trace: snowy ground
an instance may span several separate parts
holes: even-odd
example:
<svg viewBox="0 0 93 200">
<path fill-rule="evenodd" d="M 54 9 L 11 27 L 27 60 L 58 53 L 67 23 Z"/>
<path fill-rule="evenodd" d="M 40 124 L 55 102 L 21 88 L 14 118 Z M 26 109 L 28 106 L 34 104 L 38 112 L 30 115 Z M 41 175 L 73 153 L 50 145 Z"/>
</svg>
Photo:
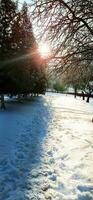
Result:
<svg viewBox="0 0 93 200">
<path fill-rule="evenodd" d="M 73 96 L 69 96 L 58 94 L 51 94 L 53 95 L 47 93 L 46 96 L 42 96 L 38 97 L 32 102 L 22 104 L 12 103 L 7 103 L 7 111 L 0 111 L 0 200 L 93 200 L 93 124 L 91 120 L 93 116 L 93 101 L 91 100 L 90 104 L 87 103 L 79 98 L 75 99 Z"/>
</svg>

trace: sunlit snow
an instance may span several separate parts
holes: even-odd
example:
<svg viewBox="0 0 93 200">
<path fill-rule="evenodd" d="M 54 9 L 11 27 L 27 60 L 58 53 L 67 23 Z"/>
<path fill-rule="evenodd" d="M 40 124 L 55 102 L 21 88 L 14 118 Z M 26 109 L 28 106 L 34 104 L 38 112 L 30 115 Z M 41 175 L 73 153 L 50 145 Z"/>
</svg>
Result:
<svg viewBox="0 0 93 200">
<path fill-rule="evenodd" d="M 93 125 L 92 121 L 93 115 L 93 100 L 91 100 L 89 104 L 84 101 L 79 97 L 75 99 L 74 97 L 69 95 L 55 94 L 47 93 L 46 95 L 35 98 L 35 100 L 31 102 L 18 104 L 17 102 L 7 102 L 7 109 L 4 111 L 0 111 L 0 200 L 93 200 Z"/>
</svg>

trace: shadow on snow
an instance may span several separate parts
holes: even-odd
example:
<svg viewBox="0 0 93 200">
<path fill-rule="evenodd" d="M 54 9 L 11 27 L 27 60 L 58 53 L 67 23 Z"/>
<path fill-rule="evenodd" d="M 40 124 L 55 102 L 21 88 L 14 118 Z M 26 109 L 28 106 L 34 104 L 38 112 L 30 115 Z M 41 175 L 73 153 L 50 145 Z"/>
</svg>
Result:
<svg viewBox="0 0 93 200">
<path fill-rule="evenodd" d="M 30 190 L 31 189 L 31 185 L 33 184 L 31 179 L 32 175 L 33 177 L 38 176 L 38 170 L 36 175 L 35 173 L 31 175 L 33 170 L 35 169 L 42 164 L 42 157 L 44 153 L 43 144 L 47 136 L 48 124 L 51 119 L 52 114 L 51 112 L 48 104 L 43 96 L 41 96 L 36 98 L 34 102 L 25 103 L 20 105 L 15 103 L 9 104 L 7 106 L 7 110 L 3 112 L 0 113 L 0 200 L 4 199 L 5 200 L 7 199 L 12 200 L 10 199 L 17 200 L 26 199 L 25 197 L 26 191 Z"/>
</svg>

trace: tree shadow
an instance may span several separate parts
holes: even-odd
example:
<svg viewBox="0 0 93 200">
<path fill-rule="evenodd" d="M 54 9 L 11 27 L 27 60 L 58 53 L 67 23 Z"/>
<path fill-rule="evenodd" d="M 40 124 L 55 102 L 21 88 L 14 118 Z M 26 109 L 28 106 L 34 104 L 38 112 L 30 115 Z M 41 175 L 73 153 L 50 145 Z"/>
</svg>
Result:
<svg viewBox="0 0 93 200">
<path fill-rule="evenodd" d="M 0 173 L 0 199 L 9 200 L 13 199 L 14 200 L 23 200 L 30 199 L 32 198 L 31 194 L 32 188 L 37 187 L 35 186 L 39 184 L 39 180 L 38 178 L 38 183 L 35 182 L 39 176 L 42 172 L 41 170 L 39 173 L 39 170 L 42 165 L 42 159 L 44 155 L 44 150 L 43 145 L 47 137 L 48 130 L 48 126 L 51 121 L 52 117 L 52 112 L 46 99 L 42 96 L 35 98 L 35 101 L 20 105 L 12 105 L 11 109 L 10 110 L 8 106 L 8 110 L 3 113 L 3 117 L 2 121 L 3 125 L 1 127 L 2 134 L 0 140 L 3 136 L 4 137 L 2 141 L 3 148 L 1 148 L 0 155 L 0 164 L 1 168 Z M 27 196 L 28 192 L 30 192 L 30 196 L 28 198 Z M 6 127 L 4 129 L 4 123 L 6 123 Z M 34 196 L 33 199 L 39 199 Z M 7 139 L 5 139 L 5 136 L 7 136 Z M 4 151 L 4 148 L 6 148 L 6 151 Z"/>
</svg>

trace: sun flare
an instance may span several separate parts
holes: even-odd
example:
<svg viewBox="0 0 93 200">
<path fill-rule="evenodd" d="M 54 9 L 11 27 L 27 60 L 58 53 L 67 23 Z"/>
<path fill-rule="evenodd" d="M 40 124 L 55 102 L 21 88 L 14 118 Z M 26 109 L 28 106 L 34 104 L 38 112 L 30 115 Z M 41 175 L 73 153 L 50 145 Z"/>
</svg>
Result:
<svg viewBox="0 0 93 200">
<path fill-rule="evenodd" d="M 50 54 L 50 49 L 48 44 L 44 43 L 40 43 L 39 46 L 39 51 L 42 57 L 48 57 Z"/>
</svg>

